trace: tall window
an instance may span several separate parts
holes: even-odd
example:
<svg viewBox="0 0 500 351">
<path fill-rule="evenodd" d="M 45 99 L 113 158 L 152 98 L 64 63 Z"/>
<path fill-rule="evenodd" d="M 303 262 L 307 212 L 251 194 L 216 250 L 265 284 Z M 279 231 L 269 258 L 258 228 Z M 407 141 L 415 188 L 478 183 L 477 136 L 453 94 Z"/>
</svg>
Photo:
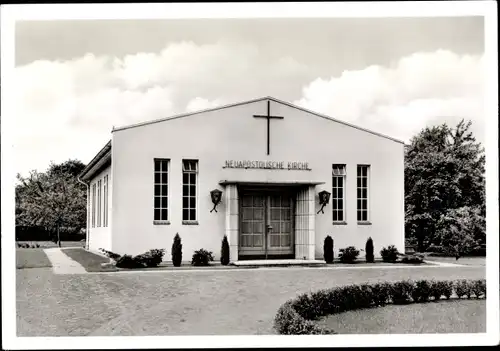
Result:
<svg viewBox="0 0 500 351">
<path fill-rule="evenodd" d="M 106 175 L 103 180 L 103 199 L 104 205 L 103 203 L 104 208 L 103 218 L 103 226 L 106 227 L 108 226 L 108 175 Z"/>
<path fill-rule="evenodd" d="M 102 189 L 101 188 L 102 184 L 102 180 L 99 180 L 97 184 L 97 227 L 101 227 L 101 209 L 102 211 L 101 204 L 101 193 Z"/>
<path fill-rule="evenodd" d="M 361 222 L 369 220 L 368 211 L 369 211 L 368 206 L 368 186 L 369 166 L 365 165 L 358 165 L 357 168 L 357 220 Z"/>
<path fill-rule="evenodd" d="M 154 221 L 168 221 L 168 182 L 169 160 L 163 159 L 155 159 L 154 162 Z"/>
<path fill-rule="evenodd" d="M 197 218 L 196 207 L 197 181 L 198 165 L 198 161 L 194 160 L 183 160 L 183 221 L 195 221 Z"/>
<path fill-rule="evenodd" d="M 334 222 L 343 222 L 345 219 L 345 202 L 345 182 L 346 174 L 345 165 L 334 164 L 332 167 L 332 213 Z"/>
<path fill-rule="evenodd" d="M 93 184 L 92 189 L 92 226 L 94 229 L 96 221 L 96 212 L 96 184 Z"/>
</svg>

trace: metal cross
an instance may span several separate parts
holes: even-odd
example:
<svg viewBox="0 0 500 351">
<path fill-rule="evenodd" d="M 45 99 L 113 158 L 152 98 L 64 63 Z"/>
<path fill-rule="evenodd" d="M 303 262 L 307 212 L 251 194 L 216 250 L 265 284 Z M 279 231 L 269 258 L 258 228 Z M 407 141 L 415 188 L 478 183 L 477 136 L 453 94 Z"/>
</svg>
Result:
<svg viewBox="0 0 500 351">
<path fill-rule="evenodd" d="M 267 120 L 267 155 L 271 154 L 270 153 L 270 120 L 274 118 L 275 119 L 282 119 L 285 117 L 281 116 L 274 116 L 270 115 L 270 102 L 268 99 L 267 108 L 267 115 L 255 115 L 252 117 L 261 118 L 266 118 Z"/>
</svg>

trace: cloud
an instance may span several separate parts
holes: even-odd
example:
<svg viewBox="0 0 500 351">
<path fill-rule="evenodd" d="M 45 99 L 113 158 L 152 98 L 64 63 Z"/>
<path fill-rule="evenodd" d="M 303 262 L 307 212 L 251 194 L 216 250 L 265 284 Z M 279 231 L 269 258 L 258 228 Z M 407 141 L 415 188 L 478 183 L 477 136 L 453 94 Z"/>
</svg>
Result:
<svg viewBox="0 0 500 351">
<path fill-rule="evenodd" d="M 435 52 L 418 53 L 402 58 L 389 67 L 372 66 L 356 71 L 344 71 L 340 76 L 327 79 L 318 78 L 303 87 L 303 97 L 294 103 L 306 108 L 407 141 L 421 129 L 430 124 L 438 124 L 446 122 L 454 124 L 463 118 L 472 120 L 475 133 L 480 140 L 484 140 L 483 71 L 483 56 L 458 55 L 442 49 Z"/>
<path fill-rule="evenodd" d="M 415 54 L 401 59 L 389 67 L 373 66 L 354 71 L 345 71 L 339 76 L 331 77 L 331 66 L 311 67 L 288 55 L 268 55 L 256 45 L 221 41 L 216 43 L 200 45 L 190 42 L 171 43 L 158 53 L 139 53 L 122 57 L 98 56 L 90 54 L 68 61 L 38 61 L 16 68 L 14 149 L 17 171 L 25 174 L 32 169 L 45 170 L 51 160 L 58 163 L 73 157 L 88 162 L 111 137 L 110 132 L 113 126 L 119 126 L 271 95 L 281 99 L 291 101 L 310 109 L 399 138 L 406 139 L 430 122 L 448 121 L 462 117 L 474 119 L 476 129 L 483 127 L 482 76 L 482 57 L 460 56 L 448 51 Z"/>
</svg>

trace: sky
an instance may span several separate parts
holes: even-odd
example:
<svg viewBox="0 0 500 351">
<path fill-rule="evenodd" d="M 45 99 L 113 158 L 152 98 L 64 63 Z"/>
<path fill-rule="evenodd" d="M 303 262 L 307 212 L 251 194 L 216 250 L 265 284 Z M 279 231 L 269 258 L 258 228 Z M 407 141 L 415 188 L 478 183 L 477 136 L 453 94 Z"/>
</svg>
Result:
<svg viewBox="0 0 500 351">
<path fill-rule="evenodd" d="M 15 31 L 15 114 L 14 147 L 16 171 L 25 175 L 31 170 L 44 171 L 50 163 L 76 158 L 87 164 L 111 137 L 111 128 L 173 115 L 266 96 L 271 96 L 407 142 L 424 127 L 444 123 L 456 124 L 462 118 L 473 121 L 472 129 L 479 141 L 484 141 L 485 128 L 483 79 L 484 21 L 482 17 L 408 18 L 201 19 L 29 21 L 16 22 Z"/>
</svg>

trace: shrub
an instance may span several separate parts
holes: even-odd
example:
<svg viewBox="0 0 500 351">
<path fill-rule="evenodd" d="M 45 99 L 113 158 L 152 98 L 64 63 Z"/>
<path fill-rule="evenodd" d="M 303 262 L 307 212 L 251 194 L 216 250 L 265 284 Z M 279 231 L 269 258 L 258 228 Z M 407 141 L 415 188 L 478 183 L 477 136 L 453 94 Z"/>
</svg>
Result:
<svg viewBox="0 0 500 351">
<path fill-rule="evenodd" d="M 220 260 L 222 265 L 228 265 L 230 261 L 230 253 L 228 240 L 226 235 L 225 234 L 222 241 L 221 250 L 221 256 Z"/>
<path fill-rule="evenodd" d="M 468 297 L 470 296 L 469 289 L 469 285 L 467 281 L 468 280 L 462 279 L 460 280 L 456 280 L 454 283 L 454 289 L 456 294 L 458 298 L 462 298 L 462 297 L 467 295 Z"/>
<path fill-rule="evenodd" d="M 274 326 L 277 331 L 281 334 L 285 335 L 289 335 L 334 334 L 334 332 L 316 325 L 314 322 L 306 320 L 298 314 L 292 305 L 292 301 L 288 301 L 278 309 L 277 314 L 274 321 Z"/>
<path fill-rule="evenodd" d="M 393 284 L 391 293 L 392 297 L 392 302 L 395 304 L 406 304 L 411 302 L 409 298 L 413 296 L 414 286 L 413 282 L 409 281 L 401 281 Z"/>
<path fill-rule="evenodd" d="M 144 266 L 149 267 L 156 267 L 162 262 L 165 251 L 164 249 L 152 249 L 145 253 L 135 256 L 134 259 L 135 260 L 142 263 Z"/>
<path fill-rule="evenodd" d="M 388 283 L 377 283 L 371 286 L 372 296 L 372 301 L 375 306 L 383 306 L 388 303 L 391 298 L 392 298 L 391 285 Z"/>
<path fill-rule="evenodd" d="M 172 255 L 172 262 L 175 267 L 180 267 L 182 262 L 182 246 L 181 239 L 178 233 L 177 232 L 173 240 L 171 257 Z"/>
<path fill-rule="evenodd" d="M 479 280 L 474 280 L 471 282 L 470 283 L 472 292 L 473 292 L 476 297 L 476 298 L 480 298 L 480 296 L 484 295 L 485 298 L 486 296 L 486 280 L 484 279 L 477 279 Z"/>
<path fill-rule="evenodd" d="M 433 296 L 435 301 L 436 300 L 440 300 L 443 295 L 447 299 L 449 299 L 452 294 L 453 290 L 453 283 L 448 281 L 432 281 L 431 284 L 431 296 Z"/>
<path fill-rule="evenodd" d="M 414 264 L 420 264 L 424 262 L 423 256 L 415 254 L 411 254 L 413 255 L 406 255 L 402 257 L 401 262 L 401 263 Z"/>
<path fill-rule="evenodd" d="M 431 284 L 426 280 L 420 280 L 415 283 L 415 287 L 412 292 L 412 298 L 414 302 L 428 302 L 429 298 L 431 295 Z"/>
<path fill-rule="evenodd" d="M 340 249 L 339 256 L 340 261 L 344 263 L 353 263 L 357 258 L 359 254 L 359 250 L 358 250 L 353 246 L 349 246 L 349 247 L 342 249 Z"/>
<path fill-rule="evenodd" d="M 192 257 L 192 262 L 190 263 L 194 266 L 208 266 L 210 265 L 210 261 L 214 261 L 213 254 L 214 253 L 204 250 L 205 249 L 196 250 Z"/>
<path fill-rule="evenodd" d="M 144 268 L 145 264 L 139 260 L 136 259 L 130 255 L 123 255 L 118 259 L 116 263 L 116 267 L 123 268 L 131 268 L 129 269 L 136 268 Z"/>
<path fill-rule="evenodd" d="M 40 248 L 40 246 L 37 242 L 36 247 L 36 248 Z"/>
<path fill-rule="evenodd" d="M 393 263 L 396 262 L 398 257 L 399 253 L 397 249 L 394 245 L 391 245 L 386 248 L 384 246 L 380 252 L 382 259 L 385 262 L 389 262 Z"/>
<path fill-rule="evenodd" d="M 371 237 L 370 236 L 367 240 L 365 247 L 366 257 L 366 262 L 370 262 L 368 263 L 374 262 L 374 250 L 373 241 Z"/>
<path fill-rule="evenodd" d="M 324 258 L 326 262 L 327 263 L 333 263 L 334 259 L 334 242 L 331 236 L 328 235 L 324 240 Z"/>
</svg>

